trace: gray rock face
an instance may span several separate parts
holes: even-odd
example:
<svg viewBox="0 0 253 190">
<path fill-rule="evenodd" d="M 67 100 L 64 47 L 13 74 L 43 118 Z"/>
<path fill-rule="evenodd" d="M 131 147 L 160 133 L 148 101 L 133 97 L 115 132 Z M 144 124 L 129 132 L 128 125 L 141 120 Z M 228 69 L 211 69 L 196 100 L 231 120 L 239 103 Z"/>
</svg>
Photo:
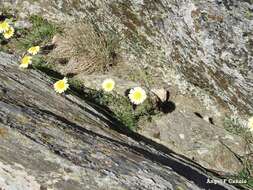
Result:
<svg viewBox="0 0 253 190">
<path fill-rule="evenodd" d="M 53 20 L 63 21 L 86 18 L 90 20 L 102 30 L 111 30 L 114 34 L 122 37 L 122 45 L 126 51 L 126 55 L 134 64 L 148 65 L 151 72 L 162 76 L 161 79 L 168 83 L 173 83 L 179 86 L 181 90 L 186 92 L 190 89 L 199 94 L 198 91 L 208 92 L 213 102 L 217 103 L 229 113 L 236 113 L 240 115 L 247 115 L 253 112 L 253 101 L 252 97 L 253 87 L 252 35 L 253 21 L 253 6 L 252 1 L 198 0 L 170 1 L 166 0 L 152 1 L 141 0 L 117 1 L 112 0 L 108 1 L 64 1 L 66 0 L 52 1 L 42 0 L 37 2 L 21 1 L 12 1 L 19 9 L 30 14 L 33 13 L 41 13 Z M 206 96 L 198 96 L 204 103 L 208 102 Z M 7 0 L 1 0 L 4 2 L 10 2 Z"/>
<path fill-rule="evenodd" d="M 70 94 L 58 95 L 53 91 L 51 79 L 36 70 L 19 70 L 16 57 L 0 53 L 0 187 L 6 190 L 23 189 L 31 190 L 48 189 L 52 188 L 61 190 L 74 189 L 78 190 L 89 189 L 150 189 L 154 190 L 169 189 L 190 189 L 194 190 L 201 189 L 237 189 L 227 184 L 210 184 L 206 183 L 208 176 L 204 169 L 166 149 L 162 149 L 159 145 L 129 131 L 121 130 L 121 134 L 108 128 L 122 129 L 119 124 L 113 122 L 109 115 L 98 110 L 99 108 Z M 126 137 L 123 133 L 127 134 L 133 138 Z M 210 174 L 209 178 L 216 178 Z"/>
<path fill-rule="evenodd" d="M 59 22 L 79 21 L 83 19 L 88 19 L 102 31 L 110 31 L 114 35 L 122 39 L 121 43 L 123 50 L 122 55 L 128 64 L 143 68 L 148 68 L 149 74 L 170 85 L 174 89 L 179 89 L 182 94 L 189 94 L 199 99 L 206 108 L 214 115 L 234 114 L 245 117 L 253 113 L 253 65 L 252 56 L 253 3 L 249 0 L 241 1 L 229 0 L 160 0 L 156 1 L 138 0 L 112 0 L 108 1 L 102 0 L 97 1 L 67 0 L 52 1 L 48 0 L 40 0 L 36 1 L 0 0 L 1 5 L 16 9 L 21 19 L 31 14 L 40 14 L 51 20 Z M 205 167 L 230 173 L 237 173 L 242 167 L 235 156 L 226 148 L 232 148 L 234 152 L 241 156 L 246 153 L 241 151 L 244 143 L 238 136 L 230 136 L 222 129 L 217 129 L 195 117 L 191 114 L 195 111 L 194 103 L 190 111 L 184 112 L 178 105 L 176 112 L 171 115 L 160 118 L 154 122 L 152 126 L 146 127 L 142 133 L 147 136 L 154 136 L 157 141 L 157 130 L 161 135 L 158 141 L 178 152 L 190 158 L 195 158 L 198 163 Z M 48 96 L 42 93 L 35 84 L 34 89 L 40 96 L 32 93 L 31 97 L 42 99 L 42 104 L 39 100 L 35 105 L 45 110 L 54 110 L 55 114 L 60 115 L 66 110 L 65 101 L 59 101 L 54 98 L 48 100 Z M 70 111 L 63 114 L 72 122 L 82 125 L 84 121 L 83 114 L 86 115 L 79 106 L 67 104 Z M 93 126 L 85 126 L 108 137 L 108 133 Z M 110 123 L 110 120 L 96 112 L 99 115 Z M 74 98 L 74 102 L 78 101 L 74 97 L 67 95 L 70 99 Z M 29 95 L 24 99 L 31 99 Z M 76 117 L 76 110 L 80 114 Z M 93 114 L 88 114 L 89 119 Z M 219 165 L 215 165 L 218 161 Z"/>
<path fill-rule="evenodd" d="M 165 145 L 174 151 L 187 157 L 190 158 L 204 167 L 226 174 L 227 173 L 235 175 L 241 171 L 243 167 L 237 156 L 243 157 L 247 154 L 245 140 L 236 135 L 230 134 L 224 129 L 210 124 L 209 122 L 202 119 L 193 114 L 182 109 L 156 119 L 152 122 L 146 125 L 139 130 L 140 133 L 156 141 Z"/>
</svg>

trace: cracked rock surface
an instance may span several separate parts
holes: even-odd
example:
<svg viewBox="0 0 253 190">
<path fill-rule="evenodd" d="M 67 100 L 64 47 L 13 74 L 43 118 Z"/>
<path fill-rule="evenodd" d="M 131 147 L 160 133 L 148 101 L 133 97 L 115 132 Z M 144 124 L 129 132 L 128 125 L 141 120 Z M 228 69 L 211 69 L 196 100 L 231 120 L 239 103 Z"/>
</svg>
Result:
<svg viewBox="0 0 253 190">
<path fill-rule="evenodd" d="M 48 189 L 52 188 L 61 190 L 74 189 L 116 189 L 174 189 L 178 188 L 185 189 L 237 189 L 229 184 L 206 184 L 207 177 L 214 177 L 212 173 L 207 171 L 194 163 L 172 152 L 165 147 L 129 131 L 121 130 L 117 122 L 112 120 L 108 114 L 104 113 L 96 107 L 70 94 L 58 95 L 53 90 L 51 80 L 42 73 L 35 70 L 19 70 L 16 57 L 0 52 L 0 186 L 6 190 L 23 189 L 31 190 Z M 109 128 L 118 129 L 118 132 Z"/>
</svg>

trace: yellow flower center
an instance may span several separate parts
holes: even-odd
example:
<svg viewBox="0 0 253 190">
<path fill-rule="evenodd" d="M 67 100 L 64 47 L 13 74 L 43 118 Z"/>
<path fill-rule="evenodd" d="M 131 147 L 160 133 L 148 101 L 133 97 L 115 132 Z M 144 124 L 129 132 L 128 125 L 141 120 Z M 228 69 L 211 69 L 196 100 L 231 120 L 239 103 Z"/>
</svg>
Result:
<svg viewBox="0 0 253 190">
<path fill-rule="evenodd" d="M 0 30 L 5 31 L 9 30 L 9 26 L 10 27 L 8 23 L 9 22 L 3 21 L 5 22 L 0 23 Z"/>
<path fill-rule="evenodd" d="M 65 91 L 69 88 L 69 84 L 68 83 L 67 78 L 64 78 L 64 79 L 57 81 L 54 85 L 54 87 L 55 91 L 59 93 L 63 93 Z"/>
<path fill-rule="evenodd" d="M 63 80 L 59 80 L 61 81 L 56 82 L 56 88 L 59 89 L 64 89 L 65 87 L 65 82 Z"/>
<path fill-rule="evenodd" d="M 136 91 L 135 93 L 134 91 L 133 97 L 134 99 L 139 101 L 140 100 L 142 99 L 142 93 L 140 91 Z"/>
<path fill-rule="evenodd" d="M 136 87 L 132 89 L 131 89 L 128 96 L 131 102 L 134 104 L 138 105 L 144 102 L 146 98 L 146 94 L 144 90 L 145 89 L 143 89 L 140 87 Z"/>
<path fill-rule="evenodd" d="M 106 89 L 112 89 L 113 85 L 112 83 L 107 83 L 106 85 Z"/>
<path fill-rule="evenodd" d="M 113 79 L 107 79 L 103 81 L 102 86 L 103 90 L 107 92 L 109 92 L 113 90 L 115 85 L 115 83 Z"/>
<path fill-rule="evenodd" d="M 11 35 L 12 33 L 12 31 L 10 27 L 9 30 L 8 30 L 4 33 L 7 35 Z"/>
<path fill-rule="evenodd" d="M 30 56 L 26 56 L 22 59 L 21 64 L 28 65 L 30 63 L 31 59 L 31 57 Z"/>
<path fill-rule="evenodd" d="M 40 49 L 40 47 L 39 46 L 35 46 L 28 49 L 28 51 L 29 53 L 34 55 L 38 53 Z"/>
<path fill-rule="evenodd" d="M 13 27 L 9 27 L 8 30 L 7 29 L 4 33 L 4 38 L 8 39 L 13 36 L 14 32 L 14 28 Z"/>
</svg>

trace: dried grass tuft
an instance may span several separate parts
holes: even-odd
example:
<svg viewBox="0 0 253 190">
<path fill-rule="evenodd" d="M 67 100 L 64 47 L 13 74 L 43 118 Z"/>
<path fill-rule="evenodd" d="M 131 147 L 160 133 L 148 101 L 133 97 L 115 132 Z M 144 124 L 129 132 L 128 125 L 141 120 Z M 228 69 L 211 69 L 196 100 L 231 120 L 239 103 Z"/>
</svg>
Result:
<svg viewBox="0 0 253 190">
<path fill-rule="evenodd" d="M 62 35 L 54 38 L 53 41 L 55 43 L 56 47 L 49 57 L 55 60 L 66 60 L 67 64 L 63 69 L 65 73 L 69 73 L 76 74 L 82 72 L 88 73 L 109 71 L 111 66 L 117 65 L 119 58 L 120 44 L 120 40 L 113 35 L 106 33 L 102 33 L 95 29 L 92 25 L 85 23 L 77 23 L 66 27 Z"/>
</svg>

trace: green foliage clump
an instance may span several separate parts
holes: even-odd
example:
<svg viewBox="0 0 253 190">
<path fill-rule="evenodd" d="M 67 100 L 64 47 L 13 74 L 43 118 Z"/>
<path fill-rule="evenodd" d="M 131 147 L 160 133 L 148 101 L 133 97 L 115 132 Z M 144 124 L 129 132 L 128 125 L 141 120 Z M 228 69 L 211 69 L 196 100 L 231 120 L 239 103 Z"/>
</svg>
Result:
<svg viewBox="0 0 253 190">
<path fill-rule="evenodd" d="M 245 133 L 245 128 L 242 127 L 238 119 L 239 118 L 233 117 L 226 117 L 224 120 L 224 126 L 226 130 L 234 134 L 238 134 L 236 135 L 240 134 Z"/>
<path fill-rule="evenodd" d="M 224 120 L 224 126 L 226 130 L 234 134 L 239 135 L 244 139 L 246 143 L 246 147 L 245 147 L 249 152 L 249 154 L 242 157 L 241 156 L 241 160 L 242 162 L 244 167 L 242 171 L 237 174 L 238 175 L 231 177 L 238 180 L 243 179 L 241 180 L 245 180 L 248 182 L 245 184 L 239 184 L 242 186 L 246 188 L 253 189 L 253 164 L 250 158 L 253 153 L 250 147 L 251 147 L 251 144 L 253 144 L 253 137 L 251 133 L 245 127 L 241 126 L 240 122 L 239 122 L 238 118 L 234 117 L 226 117 Z"/>
<path fill-rule="evenodd" d="M 56 25 L 39 16 L 35 15 L 34 15 L 30 17 L 29 20 L 32 24 L 32 25 L 31 29 L 22 29 L 20 30 L 21 36 L 18 41 L 19 43 L 17 44 L 19 48 L 25 50 L 32 46 L 40 44 L 40 46 L 46 45 L 52 38 L 56 33 L 60 31 L 60 28 Z"/>
<path fill-rule="evenodd" d="M 64 76 L 58 72 L 54 70 L 54 68 L 52 64 L 48 63 L 45 57 L 46 56 L 40 55 L 35 55 L 37 56 L 33 56 L 32 60 L 33 62 L 32 67 L 35 69 L 47 74 L 50 77 L 54 80 L 59 80 L 63 78 Z"/>
<path fill-rule="evenodd" d="M 105 92 L 101 90 L 97 91 L 95 90 L 84 88 L 83 87 L 81 82 L 77 80 L 71 80 L 70 78 L 69 82 L 71 90 L 79 91 L 78 94 L 83 94 L 83 98 L 84 98 L 89 101 L 93 102 L 97 105 L 99 105 L 109 110 L 114 117 L 118 120 L 125 126 L 132 130 L 136 130 L 138 123 L 141 118 L 144 118 L 148 120 L 151 120 L 151 116 L 156 114 L 156 110 L 155 107 L 149 99 L 145 100 L 141 105 L 134 107 L 129 100 L 128 97 L 113 93 L 105 93 Z"/>
<path fill-rule="evenodd" d="M 232 177 L 232 179 L 241 180 L 247 181 L 246 182 L 245 184 L 243 183 L 239 185 L 247 189 L 253 189 L 253 178 L 252 174 L 253 168 L 253 164 L 248 162 L 247 161 L 247 166 L 245 166 L 243 170 L 241 172 L 240 171 L 238 175 Z"/>
<path fill-rule="evenodd" d="M 38 15 L 33 15 L 29 17 L 29 21 L 32 25 L 32 27 L 28 28 L 14 28 L 15 30 L 14 37 L 9 40 L 0 39 L 0 51 L 6 52 L 9 53 L 22 53 L 26 51 L 30 47 L 38 45 L 42 47 L 48 45 L 51 40 L 55 34 L 61 32 L 61 28 L 56 24 L 52 23 Z M 14 24 L 18 19 L 18 18 L 11 16 L 7 13 L 4 13 L 4 15 L 14 26 Z"/>
<path fill-rule="evenodd" d="M 238 135 L 244 138 L 247 143 L 253 143 L 253 137 L 251 133 L 249 132 L 248 128 L 242 126 L 237 117 L 226 117 L 224 120 L 224 128 L 231 133 Z"/>
<path fill-rule="evenodd" d="M 147 99 L 144 103 L 140 105 L 135 108 L 134 107 L 130 102 L 128 98 L 124 96 L 113 94 L 104 93 L 103 91 L 92 91 L 94 92 L 90 92 L 86 95 L 88 96 L 87 98 L 94 100 L 97 104 L 105 106 L 110 108 L 110 109 L 115 115 L 115 117 L 127 127 L 132 130 L 135 130 L 137 126 L 139 120 L 144 117 L 148 118 L 150 121 L 151 117 L 151 116 L 155 114 L 155 109 L 151 102 Z"/>
</svg>

